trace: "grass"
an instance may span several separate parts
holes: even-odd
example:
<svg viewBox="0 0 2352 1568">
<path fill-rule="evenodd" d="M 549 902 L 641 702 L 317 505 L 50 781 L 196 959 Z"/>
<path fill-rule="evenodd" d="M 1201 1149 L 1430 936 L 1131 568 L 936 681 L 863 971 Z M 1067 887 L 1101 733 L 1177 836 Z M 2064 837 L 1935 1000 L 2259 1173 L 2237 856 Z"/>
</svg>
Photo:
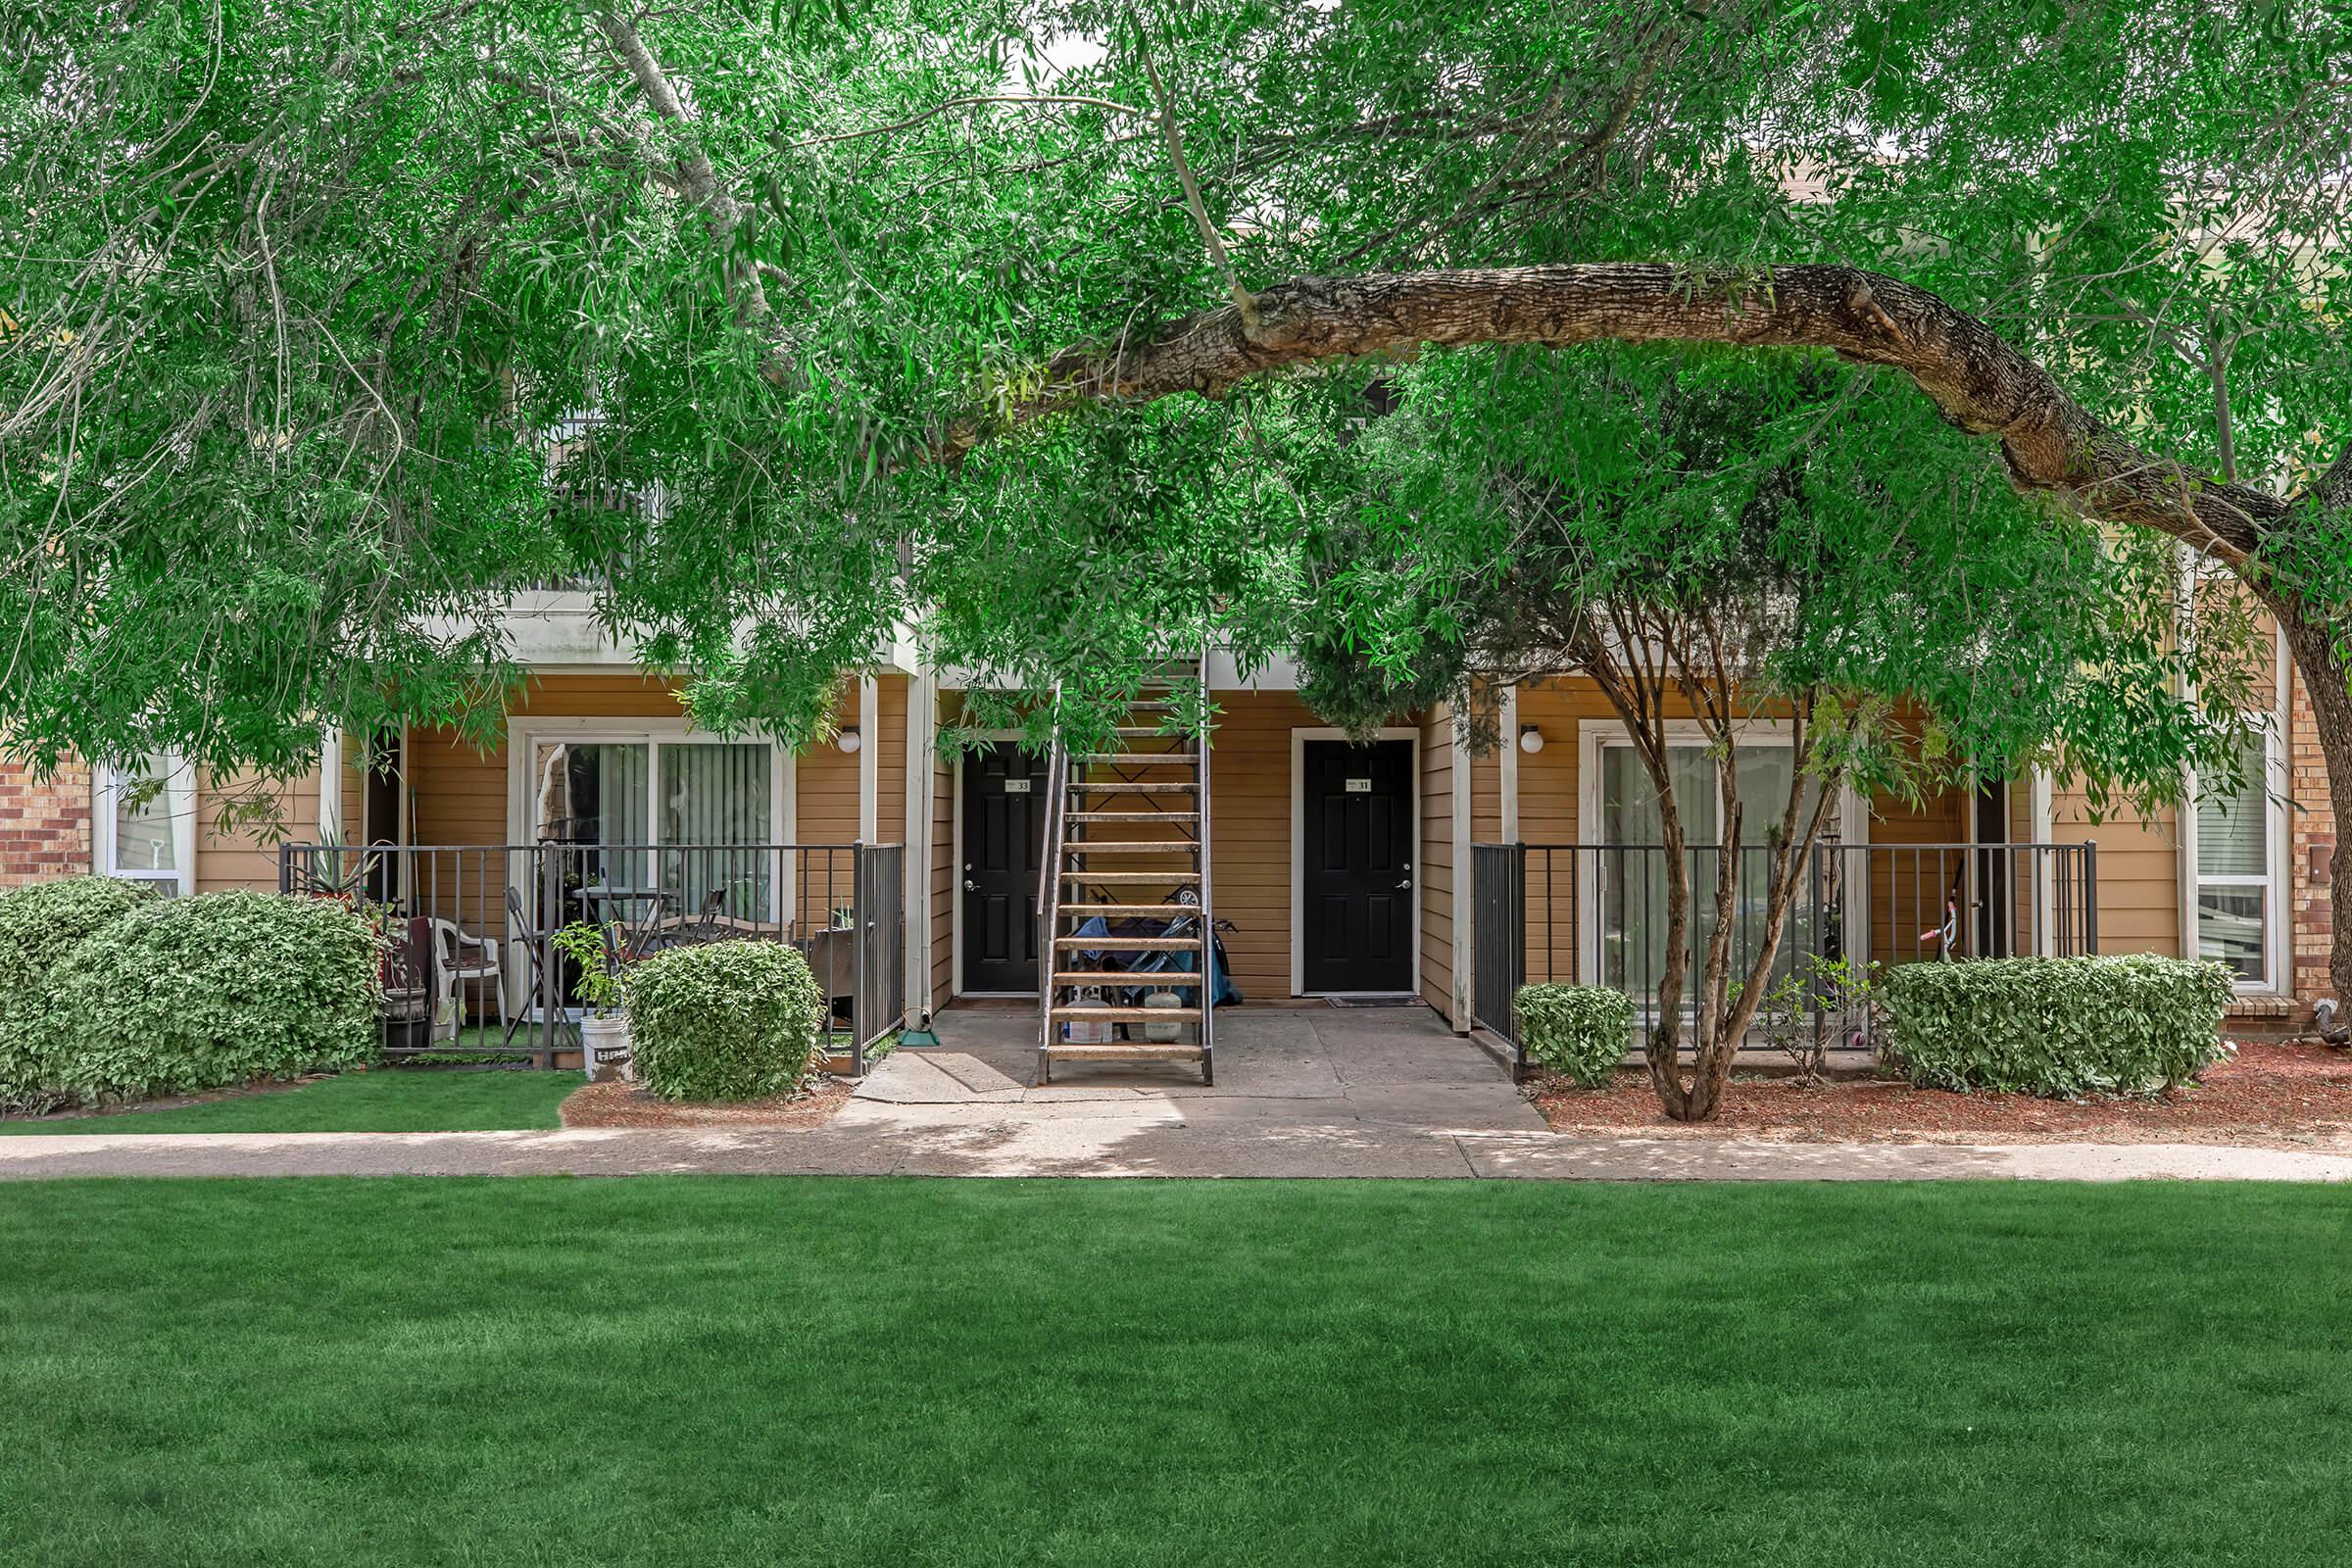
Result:
<svg viewBox="0 0 2352 1568">
<path fill-rule="evenodd" d="M 534 1129 L 558 1127 L 557 1105 L 584 1081 L 577 1072 L 479 1071 L 426 1068 L 395 1068 L 344 1074 L 294 1087 L 254 1092 L 173 1108 L 123 1111 L 86 1117 L 0 1119 L 0 1135 L 361 1131 L 391 1132 Z"/>
<path fill-rule="evenodd" d="M 689 1179 L 83 1182 L 10 1187 L 0 1219 L 0 1560 L 48 1564 L 629 1564 L 2337 1563 L 2352 1533 L 2352 1207 L 2340 1191 L 2274 1187 L 954 1182 Z"/>
</svg>

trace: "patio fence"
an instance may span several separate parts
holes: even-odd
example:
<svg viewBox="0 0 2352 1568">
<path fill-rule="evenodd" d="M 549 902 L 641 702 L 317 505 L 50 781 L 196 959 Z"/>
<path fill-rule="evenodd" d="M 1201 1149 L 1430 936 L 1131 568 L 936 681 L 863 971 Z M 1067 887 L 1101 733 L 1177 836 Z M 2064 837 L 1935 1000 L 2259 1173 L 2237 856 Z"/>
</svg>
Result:
<svg viewBox="0 0 2352 1568">
<path fill-rule="evenodd" d="M 863 1073 L 867 1049 L 904 1022 L 904 849 L 890 845 L 607 845 L 549 841 L 532 845 L 426 846 L 286 844 L 279 851 L 279 891 L 339 899 L 372 915 L 388 938 L 383 970 L 385 1050 L 394 1058 L 500 1057 L 552 1066 L 558 1054 L 578 1051 L 577 965 L 557 951 L 553 939 L 565 926 L 585 921 L 605 931 L 609 956 L 621 966 L 675 946 L 738 939 L 785 942 L 803 954 L 830 1005 L 828 1049 Z"/>
<path fill-rule="evenodd" d="M 1817 845 L 1803 868 L 1773 968 L 1776 981 L 1808 956 L 1854 967 L 2037 954 L 2071 956 L 2098 951 L 2096 845 L 1829 844 Z M 1474 844 L 1472 1021 L 1505 1041 L 1522 1075 L 1527 1059 L 1517 1026 L 1514 997 L 1525 983 L 1593 984 L 1624 990 L 1637 1002 L 1637 1048 L 1666 965 L 1666 848 L 1656 845 Z M 1770 847 L 1742 845 L 1739 901 L 1731 946 L 1734 977 L 1743 974 L 1763 944 Z M 1722 847 L 1687 847 L 1691 889 L 1684 995 L 1693 994 L 1715 923 L 1714 893 Z M 1815 1005 L 1814 1030 L 1840 1043 L 1868 1043 L 1874 1022 L 1869 1009 Z"/>
</svg>

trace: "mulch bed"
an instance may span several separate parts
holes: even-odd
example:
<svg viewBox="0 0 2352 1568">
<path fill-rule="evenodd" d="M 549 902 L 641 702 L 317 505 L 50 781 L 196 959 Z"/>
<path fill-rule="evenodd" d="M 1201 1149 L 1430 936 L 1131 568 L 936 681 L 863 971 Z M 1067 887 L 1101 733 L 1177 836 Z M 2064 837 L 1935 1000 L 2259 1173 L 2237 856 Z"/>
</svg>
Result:
<svg viewBox="0 0 2352 1568">
<path fill-rule="evenodd" d="M 2352 1146 L 2352 1054 L 2313 1044 L 2246 1043 L 2231 1062 L 2216 1064 L 2196 1082 L 2157 1098 L 2060 1102 L 2014 1095 L 1965 1094 L 1915 1088 L 1899 1081 L 1838 1082 L 1808 1088 L 1792 1080 L 1734 1077 L 1715 1121 L 1696 1125 L 1672 1122 L 1663 1115 L 1645 1073 L 1622 1069 L 1608 1088 L 1586 1090 L 1555 1077 L 1539 1080 L 1525 1091 L 1555 1132 L 1696 1138 L 1744 1137 L 1795 1142 L 2192 1143 L 2309 1148 L 2317 1143 Z"/>
<path fill-rule="evenodd" d="M 661 1100 L 637 1085 L 621 1083 L 589 1084 L 566 1097 L 560 1106 L 561 1121 L 565 1128 L 808 1130 L 824 1125 L 853 1095 L 850 1083 L 827 1077 L 804 1094 L 731 1102 L 679 1102 Z"/>
</svg>

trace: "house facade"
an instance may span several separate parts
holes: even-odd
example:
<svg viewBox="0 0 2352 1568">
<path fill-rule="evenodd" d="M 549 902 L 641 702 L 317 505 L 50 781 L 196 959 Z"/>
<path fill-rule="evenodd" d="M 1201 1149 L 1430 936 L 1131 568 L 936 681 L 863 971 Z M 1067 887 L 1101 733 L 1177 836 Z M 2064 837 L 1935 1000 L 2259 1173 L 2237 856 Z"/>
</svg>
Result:
<svg viewBox="0 0 2352 1568">
<path fill-rule="evenodd" d="M 647 847 L 635 882 L 670 882 L 673 914 L 802 924 L 845 906 L 851 879 L 885 864 L 893 884 L 891 1004 L 912 1019 L 956 1004 L 1036 997 L 1041 961 L 1035 913 L 1047 822 L 1046 763 L 1000 736 L 963 751 L 941 743 L 964 700 L 960 681 L 898 646 L 844 688 L 837 736 L 796 753 L 760 737 L 697 734 L 669 689 L 598 635 L 582 604 L 552 594 L 517 609 L 517 648 L 530 676 L 492 748 L 432 728 L 335 739 L 311 777 L 267 791 L 158 762 L 134 777 L 72 763 L 45 779 L 0 764 L 0 886 L 91 870 L 153 881 L 175 893 L 281 885 L 281 844 L 411 846 L 411 874 L 448 925 L 509 941 L 537 920 L 517 852 L 531 846 Z M 1637 985 L 1651 977 L 1639 956 L 1658 922 L 1656 872 L 1631 848 L 1654 842 L 1654 807 L 1612 714 L 1589 681 L 1560 677 L 1500 693 L 1502 745 L 1474 752 L 1466 725 L 1444 709 L 1404 715 L 1369 746 L 1353 745 L 1305 708 L 1287 665 L 1248 672 L 1213 655 L 1203 672 L 1218 712 L 1206 871 L 1234 983 L 1250 1004 L 1342 995 L 1417 996 L 1463 1031 L 1480 1011 L 1476 971 L 1483 951 L 1490 982 L 1559 977 Z M 1813 875 L 1811 919 L 1838 924 L 1846 952 L 1881 958 L 2097 949 L 2220 957 L 2239 975 L 2243 1027 L 2297 1028 L 2328 989 L 2328 873 L 2335 834 L 2309 706 L 2283 658 L 2258 787 L 2154 817 L 2092 821 L 2081 791 L 2047 777 L 1920 802 L 1840 801 L 1834 849 Z M 1762 723 L 1744 745 L 1761 789 L 1786 778 L 1788 752 Z M 1516 886 L 1480 904 L 1478 858 L 1494 846 L 1527 846 L 1507 873 Z M 744 893 L 754 846 L 801 847 Z M 658 850 L 721 845 L 719 871 Z M 853 871 L 853 846 L 904 846 L 893 858 Z M 1476 929 L 1516 920 L 1511 956 Z M 1690 766 L 1712 768 L 1693 732 Z"/>
</svg>

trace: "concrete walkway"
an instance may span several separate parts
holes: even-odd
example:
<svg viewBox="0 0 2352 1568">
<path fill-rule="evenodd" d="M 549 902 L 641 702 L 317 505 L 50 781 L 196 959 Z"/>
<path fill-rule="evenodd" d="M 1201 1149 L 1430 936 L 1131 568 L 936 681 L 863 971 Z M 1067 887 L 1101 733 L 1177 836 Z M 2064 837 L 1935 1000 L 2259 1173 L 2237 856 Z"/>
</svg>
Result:
<svg viewBox="0 0 2352 1568">
<path fill-rule="evenodd" d="M 1594 1139 L 1520 1133 L 1446 1132 L 1370 1123 L 1284 1124 L 1247 1118 L 1152 1121 L 1055 1117 L 1015 1124 L 762 1133 L 588 1130 L 407 1134 L 188 1134 L 14 1137 L 0 1140 L 0 1180 L 72 1177 L 729 1174 L 1161 1177 L 1409 1177 L 1618 1180 L 1895 1180 L 1993 1178 L 2108 1181 L 2152 1178 L 2352 1182 L 2352 1154 L 2189 1145 L 2038 1145 L 2009 1146 L 1793 1144 L 1744 1140 Z"/>
<path fill-rule="evenodd" d="M 1581 1138 L 1553 1135 L 1489 1057 L 1422 1009 L 1261 1009 L 1220 1016 L 1216 1086 L 1182 1064 L 1065 1063 L 1049 1089 L 1031 1088 L 1034 1026 L 1027 1011 L 962 1009 L 940 1017 L 941 1048 L 894 1054 L 825 1128 L 782 1132 L 590 1130 L 448 1133 L 141 1134 L 125 1132 L 0 1138 L 0 1179 L 77 1176 L 465 1175 L 709 1173 L 976 1176 L 1381 1177 L 1681 1180 L 2084 1179 L 2183 1178 L 2352 1181 L 2352 1153 L 2181 1145 L 1838 1145 L 1733 1139 Z"/>
</svg>

